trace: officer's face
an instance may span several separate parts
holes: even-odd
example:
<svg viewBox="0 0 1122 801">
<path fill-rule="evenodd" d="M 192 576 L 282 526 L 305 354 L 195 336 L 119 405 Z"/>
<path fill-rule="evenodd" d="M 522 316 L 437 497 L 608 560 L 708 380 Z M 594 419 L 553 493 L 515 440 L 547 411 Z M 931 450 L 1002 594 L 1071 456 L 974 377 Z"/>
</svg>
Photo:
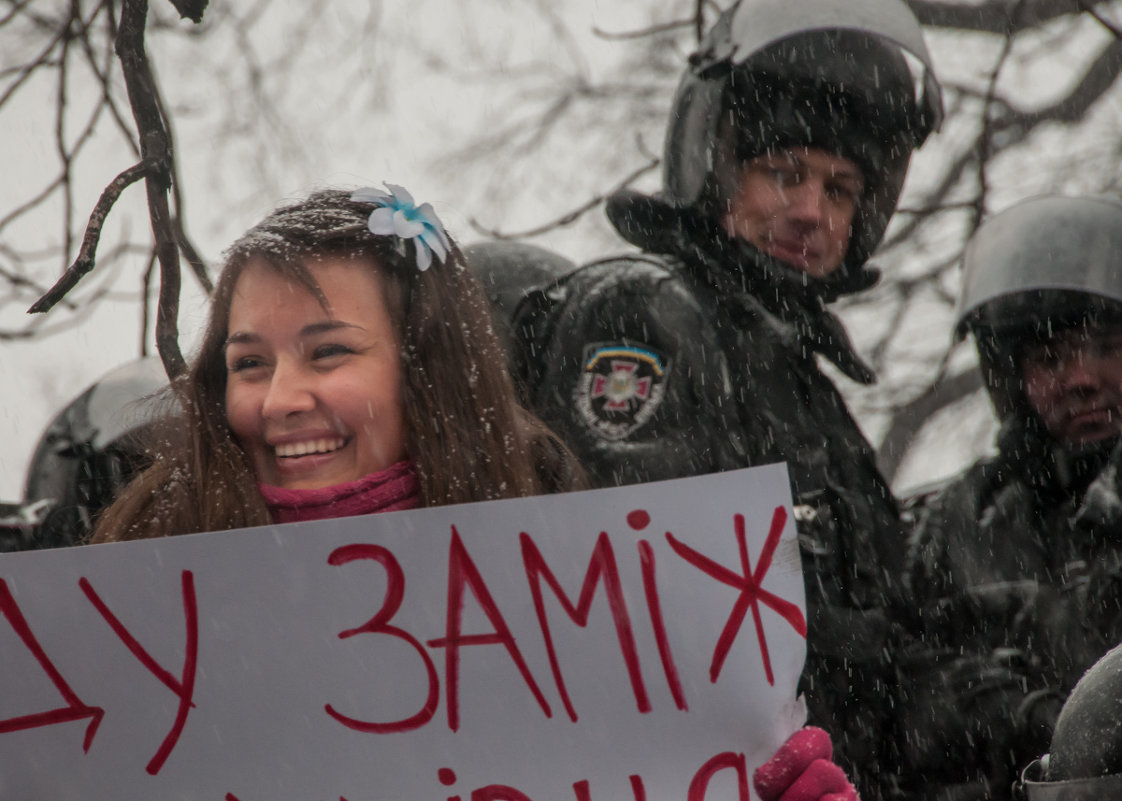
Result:
<svg viewBox="0 0 1122 801">
<path fill-rule="evenodd" d="M 1085 444 L 1122 434 L 1122 324 L 1112 324 L 1090 330 L 1080 327 L 1068 329 L 1046 342 L 1030 346 L 1022 358 L 1022 373 L 1026 397 L 1052 437 L 1066 444 Z"/>
<path fill-rule="evenodd" d="M 864 187 L 863 172 L 850 159 L 813 147 L 795 147 L 781 149 L 752 159 L 743 165 L 729 212 L 724 221 L 725 228 L 732 235 L 745 239 L 761 251 L 815 277 L 825 277 L 840 266 L 848 248 L 852 225 Z"/>
</svg>

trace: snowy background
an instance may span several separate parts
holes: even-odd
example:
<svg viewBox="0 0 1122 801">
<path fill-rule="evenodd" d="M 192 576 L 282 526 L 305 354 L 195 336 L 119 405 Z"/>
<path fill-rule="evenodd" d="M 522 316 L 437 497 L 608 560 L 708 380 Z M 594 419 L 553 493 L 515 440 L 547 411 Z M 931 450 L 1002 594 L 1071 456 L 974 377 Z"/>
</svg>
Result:
<svg viewBox="0 0 1122 801">
<path fill-rule="evenodd" d="M 666 35 L 630 38 L 605 35 L 686 17 L 694 4 L 680 0 L 464 0 L 394 0 L 315 4 L 286 0 L 214 5 L 201 27 L 177 19 L 167 2 L 154 0 L 147 43 L 175 130 L 186 229 L 213 272 L 223 248 L 275 204 L 324 186 L 363 186 L 391 180 L 432 203 L 461 244 L 484 239 L 486 229 L 516 234 L 550 222 L 613 188 L 660 153 L 670 99 L 686 56 L 696 42 L 688 27 Z M 105 184 L 135 160 L 113 120 L 101 117 L 73 170 L 72 190 L 9 223 L 5 218 L 46 186 L 59 168 L 59 144 L 83 134 L 77 121 L 59 135 L 55 114 L 60 85 L 73 119 L 99 99 L 101 87 L 75 69 L 60 83 L 58 70 L 35 73 L 0 109 L 0 266 L 32 282 L 0 284 L 0 501 L 20 497 L 27 460 L 49 419 L 99 375 L 137 356 L 152 330 L 142 331 L 138 301 L 150 238 L 139 185 L 129 190 L 107 223 L 100 252 L 118 252 L 83 282 L 75 309 L 57 308 L 30 337 L 25 309 L 74 256 L 85 218 Z M 961 346 L 947 363 L 955 272 L 924 282 L 933 262 L 953 260 L 968 228 L 952 212 L 875 259 L 897 281 L 842 309 L 860 350 L 873 355 L 883 377 L 879 389 L 863 390 L 839 380 L 874 444 L 884 435 L 892 408 L 913 398 L 940 373 L 969 369 L 971 348 Z M 1002 92 L 1042 108 L 1069 89 L 1113 34 L 1086 16 L 1061 18 L 1005 48 L 1003 37 L 931 30 L 927 39 L 948 94 L 949 123 L 915 158 L 902 206 L 916 203 L 977 134 L 978 123 L 957 114 L 979 102 L 1000 59 Z M 1112 191 L 1117 182 L 1121 94 L 1112 87 L 1079 128 L 1045 125 L 991 166 L 984 208 L 998 211 L 1022 197 L 1046 191 Z M 986 449 L 993 431 L 988 404 L 978 392 L 941 411 L 898 460 L 894 484 L 903 489 L 949 474 Z M 580 261 L 625 249 L 597 209 L 531 240 Z M 43 32 L 7 24 L 0 29 L 3 77 L 44 47 Z M 186 272 L 180 322 L 184 352 L 190 353 L 205 316 L 205 297 Z M 652 190 L 659 184 L 657 169 L 640 177 L 636 188 Z M 43 12 L 66 3 L 39 2 Z"/>
</svg>

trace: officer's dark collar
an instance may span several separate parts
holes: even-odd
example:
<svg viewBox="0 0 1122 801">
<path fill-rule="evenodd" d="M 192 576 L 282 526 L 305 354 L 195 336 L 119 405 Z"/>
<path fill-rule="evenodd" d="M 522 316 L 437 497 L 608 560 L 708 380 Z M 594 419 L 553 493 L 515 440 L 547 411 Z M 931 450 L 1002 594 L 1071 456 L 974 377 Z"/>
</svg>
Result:
<svg viewBox="0 0 1122 801">
<path fill-rule="evenodd" d="M 997 438 L 998 455 L 995 466 L 1000 468 L 994 472 L 994 488 L 1003 484 L 1012 476 L 1018 476 L 1032 488 L 1035 494 L 1043 503 L 1052 504 L 1073 496 L 1082 496 L 1095 477 L 1103 470 L 1120 441 L 1117 436 L 1079 447 L 1063 445 L 1050 436 L 1036 416 L 1023 412 L 1008 417 L 1002 425 Z"/>
<path fill-rule="evenodd" d="M 680 259 L 695 279 L 716 291 L 717 301 L 728 305 L 747 295 L 776 317 L 792 326 L 800 343 L 809 350 L 822 354 L 853 380 L 865 384 L 875 383 L 875 373 L 856 354 L 841 322 L 825 306 L 840 294 L 873 285 L 880 274 L 872 270 L 860 270 L 858 282 L 848 275 L 833 275 L 824 279 L 813 278 L 760 251 L 744 240 L 730 237 L 717 221 L 692 209 L 675 207 L 661 199 L 626 190 L 609 197 L 605 207 L 609 219 L 626 240 L 647 252 L 674 256 Z"/>
</svg>

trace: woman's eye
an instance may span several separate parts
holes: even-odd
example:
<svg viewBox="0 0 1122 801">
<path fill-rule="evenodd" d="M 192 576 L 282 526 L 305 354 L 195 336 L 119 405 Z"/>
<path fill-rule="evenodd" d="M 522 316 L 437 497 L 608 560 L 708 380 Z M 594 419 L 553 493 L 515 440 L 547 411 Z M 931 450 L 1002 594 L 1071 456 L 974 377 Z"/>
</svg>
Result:
<svg viewBox="0 0 1122 801">
<path fill-rule="evenodd" d="M 233 373 L 237 373 L 263 366 L 265 361 L 260 358 L 253 356 L 242 356 L 229 361 L 227 365 L 228 372 Z"/>
<path fill-rule="evenodd" d="M 353 353 L 353 349 L 345 345 L 337 343 L 331 343 L 317 346 L 313 351 L 313 359 L 322 359 L 345 355 Z"/>
</svg>

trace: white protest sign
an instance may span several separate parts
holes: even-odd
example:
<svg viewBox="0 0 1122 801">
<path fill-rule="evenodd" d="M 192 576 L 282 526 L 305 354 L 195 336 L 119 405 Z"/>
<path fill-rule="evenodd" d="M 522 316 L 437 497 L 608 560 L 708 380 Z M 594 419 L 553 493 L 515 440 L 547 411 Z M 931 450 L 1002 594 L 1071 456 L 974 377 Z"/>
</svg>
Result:
<svg viewBox="0 0 1122 801">
<path fill-rule="evenodd" d="M 806 653 L 803 590 L 786 470 L 774 466 L 616 489 L 99 546 L 3 555 L 0 566 L 0 798 L 231 801 L 455 801 L 748 800 L 751 770 L 800 724 L 794 690 Z"/>
</svg>

